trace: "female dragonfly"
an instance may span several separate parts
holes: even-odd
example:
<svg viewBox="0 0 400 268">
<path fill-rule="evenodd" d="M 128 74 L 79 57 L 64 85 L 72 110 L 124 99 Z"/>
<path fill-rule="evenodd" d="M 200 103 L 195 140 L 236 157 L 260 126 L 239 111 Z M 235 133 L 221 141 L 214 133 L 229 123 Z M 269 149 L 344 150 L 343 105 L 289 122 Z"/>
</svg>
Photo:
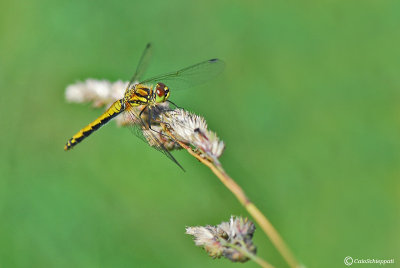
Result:
<svg viewBox="0 0 400 268">
<path fill-rule="evenodd" d="M 133 132 L 139 137 L 164 154 L 180 167 L 182 167 L 166 148 L 157 136 L 153 131 L 143 131 L 151 129 L 151 119 L 146 120 L 142 117 L 147 114 L 150 119 L 152 113 L 158 105 L 169 101 L 170 91 L 173 90 L 185 89 L 206 82 L 221 72 L 224 66 L 223 60 L 215 59 L 207 60 L 171 73 L 161 75 L 139 82 L 149 62 L 151 54 L 151 44 L 148 44 L 145 49 L 140 59 L 138 66 L 125 91 L 123 98 L 114 102 L 106 111 L 95 120 L 82 129 L 66 142 L 64 150 L 69 150 L 79 143 L 113 118 L 120 114 L 124 114 L 126 120 L 132 123 Z"/>
</svg>

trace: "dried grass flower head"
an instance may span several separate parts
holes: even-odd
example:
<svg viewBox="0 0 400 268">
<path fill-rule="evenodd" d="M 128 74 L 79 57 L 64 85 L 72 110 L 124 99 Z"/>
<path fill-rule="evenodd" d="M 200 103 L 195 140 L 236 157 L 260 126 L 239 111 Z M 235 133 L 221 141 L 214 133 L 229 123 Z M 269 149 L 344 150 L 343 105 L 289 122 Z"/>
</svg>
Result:
<svg viewBox="0 0 400 268">
<path fill-rule="evenodd" d="M 114 101 L 122 98 L 124 95 L 125 89 L 129 83 L 122 81 L 110 82 L 106 80 L 87 79 L 82 82 L 78 82 L 74 84 L 67 86 L 65 93 L 66 100 L 70 102 L 77 103 L 83 103 L 92 102 L 94 107 L 110 106 Z"/>
<path fill-rule="evenodd" d="M 161 121 L 166 123 L 167 127 L 175 138 L 182 142 L 193 146 L 200 151 L 203 157 L 207 158 L 214 162 L 218 162 L 218 159 L 223 152 L 225 146 L 223 141 L 221 141 L 215 133 L 209 130 L 206 122 L 204 118 L 189 112 L 182 109 L 175 109 L 160 114 Z"/>
<path fill-rule="evenodd" d="M 229 222 L 223 222 L 216 226 L 212 226 L 208 225 L 204 227 L 203 226 L 191 227 L 186 227 L 186 234 L 193 235 L 196 246 L 202 246 L 211 257 L 216 258 L 223 256 L 234 262 L 245 262 L 249 259 L 249 255 L 254 255 L 256 252 L 256 246 L 253 244 L 252 239 L 255 229 L 254 224 L 246 218 L 232 216 Z"/>
</svg>

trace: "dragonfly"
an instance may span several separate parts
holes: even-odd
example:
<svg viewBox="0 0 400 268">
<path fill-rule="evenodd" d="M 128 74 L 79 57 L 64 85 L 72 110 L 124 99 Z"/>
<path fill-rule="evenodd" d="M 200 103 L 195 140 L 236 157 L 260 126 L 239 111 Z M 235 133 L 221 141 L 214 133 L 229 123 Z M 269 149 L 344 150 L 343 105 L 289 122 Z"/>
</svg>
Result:
<svg viewBox="0 0 400 268">
<path fill-rule="evenodd" d="M 170 92 L 176 90 L 184 90 L 204 83 L 210 80 L 220 73 L 224 67 L 224 62 L 219 59 L 210 59 L 176 71 L 156 76 L 139 82 L 148 66 L 151 57 L 152 45 L 148 43 L 140 59 L 135 72 L 127 86 L 123 97 L 112 104 L 105 112 L 92 122 L 83 128 L 68 140 L 64 148 L 65 151 L 68 151 L 118 115 L 123 114 L 126 122 L 130 122 L 130 126 L 133 133 L 152 147 L 166 155 L 170 159 L 181 168 L 184 169 L 164 145 L 159 134 L 152 126 L 155 122 L 154 118 L 157 113 L 163 110 L 157 108 L 166 103 L 175 104 L 169 100 Z"/>
</svg>

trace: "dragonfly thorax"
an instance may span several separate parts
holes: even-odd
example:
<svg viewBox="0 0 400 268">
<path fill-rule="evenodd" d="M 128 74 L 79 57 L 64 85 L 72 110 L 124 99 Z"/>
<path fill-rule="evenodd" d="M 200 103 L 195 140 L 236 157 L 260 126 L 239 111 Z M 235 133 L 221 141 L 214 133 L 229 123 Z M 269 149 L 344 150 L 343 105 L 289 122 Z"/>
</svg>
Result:
<svg viewBox="0 0 400 268">
<path fill-rule="evenodd" d="M 136 84 L 136 85 L 126 91 L 124 98 L 125 102 L 129 103 L 132 106 L 146 105 L 150 104 L 155 101 L 154 100 L 153 92 L 152 88 L 146 85 L 142 84 Z"/>
</svg>

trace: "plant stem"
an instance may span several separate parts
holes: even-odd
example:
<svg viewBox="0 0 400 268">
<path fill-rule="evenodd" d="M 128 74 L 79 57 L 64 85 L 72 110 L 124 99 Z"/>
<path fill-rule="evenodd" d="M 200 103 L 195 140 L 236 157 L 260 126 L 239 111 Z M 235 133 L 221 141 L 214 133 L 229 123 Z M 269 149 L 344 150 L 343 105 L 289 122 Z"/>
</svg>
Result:
<svg viewBox="0 0 400 268">
<path fill-rule="evenodd" d="M 277 231 L 266 217 L 262 213 L 249 199 L 245 194 L 242 188 L 228 175 L 220 164 L 216 164 L 194 152 L 191 147 L 183 143 L 176 139 L 168 129 L 165 131 L 183 148 L 202 163 L 211 169 L 213 172 L 220 180 L 236 197 L 239 201 L 246 209 L 249 213 L 260 226 L 264 232 L 270 239 L 273 244 L 291 268 L 295 268 L 300 267 L 299 263 L 291 252 L 286 244 Z"/>
<path fill-rule="evenodd" d="M 240 252 L 250 259 L 252 260 L 264 268 L 274 268 L 274 267 L 263 259 L 250 252 L 247 250 L 246 249 L 242 242 L 242 248 L 241 246 L 237 246 L 233 244 L 229 243 L 225 241 L 220 240 L 221 244 L 223 244 L 223 245 L 234 249 Z"/>
</svg>

